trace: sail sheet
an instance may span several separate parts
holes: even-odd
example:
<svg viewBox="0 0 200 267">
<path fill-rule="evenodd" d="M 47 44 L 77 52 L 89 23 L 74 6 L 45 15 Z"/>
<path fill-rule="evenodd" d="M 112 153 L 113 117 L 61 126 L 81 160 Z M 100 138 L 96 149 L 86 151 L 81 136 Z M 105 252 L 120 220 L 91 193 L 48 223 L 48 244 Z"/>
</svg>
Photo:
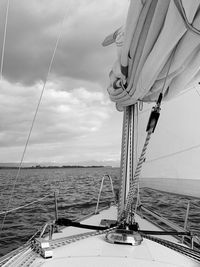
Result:
<svg viewBox="0 0 200 267">
<path fill-rule="evenodd" d="M 200 24 L 200 12 L 199 8 L 200 0 L 185 1 L 177 0 L 148 0 L 144 1 L 138 0 L 131 0 L 129 9 L 125 26 L 120 28 L 113 34 L 107 37 L 102 45 L 108 45 L 115 41 L 118 47 L 118 58 L 114 65 L 110 75 L 110 83 L 108 90 L 111 100 L 117 103 L 118 110 L 126 106 L 134 104 L 139 100 L 146 102 L 156 101 L 160 92 L 163 91 L 165 99 L 170 99 L 190 86 L 199 75 L 200 49 L 200 33 L 198 29 Z"/>
</svg>

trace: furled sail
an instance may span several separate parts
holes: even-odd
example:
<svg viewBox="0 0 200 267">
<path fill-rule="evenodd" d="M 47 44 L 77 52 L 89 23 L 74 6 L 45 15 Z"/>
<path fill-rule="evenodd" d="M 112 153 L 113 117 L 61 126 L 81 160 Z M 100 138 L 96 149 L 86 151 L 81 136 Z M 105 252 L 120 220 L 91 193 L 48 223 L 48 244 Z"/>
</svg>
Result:
<svg viewBox="0 0 200 267">
<path fill-rule="evenodd" d="M 141 185 L 152 187 L 157 189 L 200 197 L 200 162 L 198 162 L 200 155 L 199 146 L 200 148 L 200 130 L 194 122 L 194 115 L 198 121 L 200 109 L 193 106 L 194 102 L 200 107 L 200 98 L 194 88 L 198 85 L 200 74 L 200 0 L 131 0 L 127 18 L 126 25 L 118 29 L 104 40 L 103 45 L 105 46 L 115 42 L 118 49 L 118 57 L 110 73 L 110 84 L 108 88 L 108 92 L 111 100 L 115 102 L 118 110 L 123 110 L 139 101 L 147 103 L 156 102 L 161 92 L 164 100 L 173 99 L 162 106 L 162 115 L 152 141 L 148 149 L 147 158 L 142 173 Z M 145 132 L 145 128 L 148 121 L 149 114 L 145 109 L 151 104 L 144 104 L 145 108 L 138 113 L 138 129 L 139 143 L 136 154 L 140 155 L 140 150 L 144 141 L 141 134 Z M 188 103 L 194 107 L 191 110 Z M 191 137 L 193 132 L 196 137 Z M 195 159 L 191 153 L 195 154 Z M 193 115 L 190 113 L 194 111 Z"/>
<path fill-rule="evenodd" d="M 190 86 L 196 79 L 199 75 L 200 49 L 200 33 L 198 29 L 200 22 L 199 0 L 185 1 L 187 0 L 148 0 L 144 1 L 138 0 L 131 0 L 125 28 L 118 29 L 115 33 L 106 38 L 103 45 L 107 45 L 115 41 L 119 49 L 119 56 L 110 74 L 110 85 L 108 89 L 111 100 L 115 102 L 119 108 L 133 104 L 140 100 L 147 102 L 156 101 L 160 92 L 163 91 L 165 99 L 169 99 L 173 97 Z M 163 87 L 166 75 L 167 77 L 164 89 Z"/>
</svg>

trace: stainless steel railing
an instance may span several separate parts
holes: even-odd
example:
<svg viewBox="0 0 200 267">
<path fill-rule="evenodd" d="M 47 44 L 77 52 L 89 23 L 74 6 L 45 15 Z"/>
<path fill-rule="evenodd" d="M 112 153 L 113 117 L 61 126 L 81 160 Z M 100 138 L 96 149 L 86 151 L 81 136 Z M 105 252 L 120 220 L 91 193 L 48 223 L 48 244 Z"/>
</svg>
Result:
<svg viewBox="0 0 200 267">
<path fill-rule="evenodd" d="M 96 205 L 95 214 L 99 213 L 98 212 L 100 200 L 101 195 L 102 191 L 105 178 L 108 177 L 108 178 L 110 182 L 112 192 L 115 203 L 116 203 L 115 196 L 115 194 L 113 184 L 112 179 L 110 175 L 107 174 L 103 176 L 102 179 L 99 192 L 98 197 L 97 203 Z"/>
<path fill-rule="evenodd" d="M 158 220 L 158 221 L 163 223 L 167 226 L 177 231 L 185 231 L 187 229 L 187 225 L 189 210 L 189 205 L 187 208 L 185 219 L 184 227 L 180 227 L 180 226 L 170 221 L 158 214 L 145 207 L 142 205 L 140 205 L 139 210 L 144 212 L 150 215 L 154 218 Z M 193 235 L 191 239 L 191 246 L 193 249 L 194 243 L 198 243 L 196 244 L 200 245 L 200 238 L 197 236 L 196 235 L 195 231 L 192 231 Z M 147 219 L 153 223 L 153 224 L 157 224 L 156 223 L 148 218 L 143 213 L 139 212 L 141 216 L 145 217 Z M 180 240 L 183 242 L 184 240 L 185 239 Z M 159 227 L 161 227 L 160 225 Z"/>
</svg>

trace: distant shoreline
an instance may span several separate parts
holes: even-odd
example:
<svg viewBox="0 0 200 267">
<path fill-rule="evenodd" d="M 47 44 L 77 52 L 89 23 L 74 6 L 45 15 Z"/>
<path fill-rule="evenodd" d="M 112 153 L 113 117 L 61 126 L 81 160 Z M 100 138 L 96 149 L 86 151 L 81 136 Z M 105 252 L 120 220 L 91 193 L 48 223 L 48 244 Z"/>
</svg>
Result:
<svg viewBox="0 0 200 267">
<path fill-rule="evenodd" d="M 85 166 L 75 165 L 71 165 L 55 166 L 43 166 L 37 165 L 35 166 L 25 167 L 21 167 L 21 169 L 54 169 L 71 168 L 112 168 L 112 166 Z M 0 169 L 17 169 L 20 167 L 14 166 L 0 166 Z"/>
</svg>

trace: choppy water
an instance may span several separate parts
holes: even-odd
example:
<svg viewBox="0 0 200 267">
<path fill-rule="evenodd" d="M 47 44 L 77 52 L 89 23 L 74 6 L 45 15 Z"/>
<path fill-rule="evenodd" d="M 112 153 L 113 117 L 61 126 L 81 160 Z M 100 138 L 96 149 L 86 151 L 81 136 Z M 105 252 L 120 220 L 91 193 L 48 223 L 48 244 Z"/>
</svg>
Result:
<svg viewBox="0 0 200 267">
<path fill-rule="evenodd" d="M 0 256 L 5 254 L 24 243 L 46 222 L 54 219 L 54 198 L 53 193 L 55 190 L 59 191 L 58 201 L 59 215 L 72 219 L 77 219 L 94 211 L 102 177 L 105 173 L 111 175 L 116 189 L 118 185 L 119 169 L 117 168 L 75 168 L 73 169 L 23 169 L 17 182 L 13 196 L 9 206 L 9 209 L 24 205 L 45 196 L 48 196 L 42 201 L 14 212 L 7 214 L 3 228 L 0 234 Z M 188 225 L 191 229 L 200 231 L 199 227 L 200 217 L 200 199 L 188 197 L 157 191 L 146 188 L 141 190 L 141 200 L 144 205 L 151 208 L 165 217 L 175 222 L 181 226 L 184 224 L 184 218 L 188 201 L 191 200 L 191 206 Z M 14 180 L 16 176 L 17 170 L 0 170 L 0 213 L 7 209 L 9 198 L 11 193 Z M 104 191 L 102 195 L 102 201 L 106 203 L 112 198 L 109 182 L 105 181 Z M 4 215 L 0 215 L 0 224 L 4 219 Z"/>
</svg>

